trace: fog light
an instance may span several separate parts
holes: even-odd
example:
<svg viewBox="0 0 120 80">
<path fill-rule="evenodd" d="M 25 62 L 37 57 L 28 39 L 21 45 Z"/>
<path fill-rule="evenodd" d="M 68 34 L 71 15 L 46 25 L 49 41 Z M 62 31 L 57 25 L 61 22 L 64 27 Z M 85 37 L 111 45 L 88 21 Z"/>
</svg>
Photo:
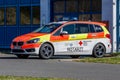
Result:
<svg viewBox="0 0 120 80">
<path fill-rule="evenodd" d="M 27 52 L 35 52 L 35 49 L 33 48 L 31 49 L 26 49 Z"/>
</svg>

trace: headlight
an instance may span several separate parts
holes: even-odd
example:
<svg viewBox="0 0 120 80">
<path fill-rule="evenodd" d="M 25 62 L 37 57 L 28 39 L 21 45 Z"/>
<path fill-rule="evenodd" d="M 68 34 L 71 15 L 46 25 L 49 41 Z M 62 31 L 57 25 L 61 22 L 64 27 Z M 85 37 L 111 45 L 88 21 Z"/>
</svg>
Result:
<svg viewBox="0 0 120 80">
<path fill-rule="evenodd" d="M 28 44 L 32 43 L 36 43 L 41 39 L 37 38 L 35 39 L 34 39 L 27 41 Z"/>
</svg>

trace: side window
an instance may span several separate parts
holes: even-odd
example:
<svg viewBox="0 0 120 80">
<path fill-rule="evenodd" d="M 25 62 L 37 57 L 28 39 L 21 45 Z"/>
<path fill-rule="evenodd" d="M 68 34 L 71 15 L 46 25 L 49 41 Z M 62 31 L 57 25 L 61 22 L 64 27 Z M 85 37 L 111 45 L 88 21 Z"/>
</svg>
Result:
<svg viewBox="0 0 120 80">
<path fill-rule="evenodd" d="M 75 30 L 76 33 L 89 33 L 89 28 L 88 24 L 77 24 Z"/>
<path fill-rule="evenodd" d="M 71 25 L 67 25 L 63 27 L 62 31 L 67 31 L 69 35 L 70 34 L 74 34 L 75 32 L 75 24 L 69 24 Z"/>
<path fill-rule="evenodd" d="M 100 27 L 102 26 L 95 25 L 95 31 L 98 32 L 102 32 L 104 30 Z"/>
<path fill-rule="evenodd" d="M 96 32 L 95 31 L 94 25 L 89 25 L 90 27 L 90 32 L 92 33 Z"/>
<path fill-rule="evenodd" d="M 57 31 L 54 33 L 54 36 L 59 36 L 61 31 L 61 29 Z"/>
</svg>

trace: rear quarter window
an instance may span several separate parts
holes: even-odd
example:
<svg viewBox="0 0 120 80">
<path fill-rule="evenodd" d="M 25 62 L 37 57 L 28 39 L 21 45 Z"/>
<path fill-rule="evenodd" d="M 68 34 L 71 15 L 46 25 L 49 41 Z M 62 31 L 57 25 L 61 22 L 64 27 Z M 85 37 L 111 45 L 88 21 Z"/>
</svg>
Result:
<svg viewBox="0 0 120 80">
<path fill-rule="evenodd" d="M 98 32 L 103 32 L 103 30 L 101 26 L 97 25 L 95 25 L 95 31 Z"/>
</svg>

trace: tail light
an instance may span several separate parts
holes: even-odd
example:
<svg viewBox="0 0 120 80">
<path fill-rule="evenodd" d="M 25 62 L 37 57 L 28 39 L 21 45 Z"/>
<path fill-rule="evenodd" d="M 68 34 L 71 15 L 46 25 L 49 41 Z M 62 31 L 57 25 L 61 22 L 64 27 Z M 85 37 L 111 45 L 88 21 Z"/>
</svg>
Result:
<svg viewBox="0 0 120 80">
<path fill-rule="evenodd" d="M 112 42 L 111 39 L 111 38 L 110 34 L 106 34 L 106 38 L 109 38 L 110 40 L 110 44 Z"/>
<path fill-rule="evenodd" d="M 110 34 L 106 34 L 106 37 L 110 39 L 111 38 Z"/>
</svg>

